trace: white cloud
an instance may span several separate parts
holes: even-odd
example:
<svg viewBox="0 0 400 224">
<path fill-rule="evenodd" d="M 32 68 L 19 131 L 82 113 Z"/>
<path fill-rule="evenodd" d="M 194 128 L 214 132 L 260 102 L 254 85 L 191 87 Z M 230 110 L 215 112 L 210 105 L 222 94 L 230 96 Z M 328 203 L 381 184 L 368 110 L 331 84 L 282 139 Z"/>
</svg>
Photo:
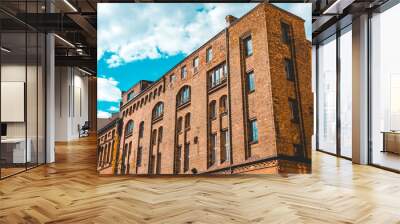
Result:
<svg viewBox="0 0 400 224">
<path fill-rule="evenodd" d="M 119 102 L 121 99 L 121 90 L 117 87 L 118 83 L 118 82 L 111 78 L 106 78 L 98 77 L 97 80 L 97 97 L 98 101 L 113 102 Z"/>
<path fill-rule="evenodd" d="M 106 51 L 112 55 L 105 59 L 110 68 L 116 67 L 136 60 L 149 59 L 153 59 L 179 54 L 177 53 L 189 54 L 225 27 L 225 15 L 232 15 L 240 17 L 257 5 L 249 2 L 240 4 L 232 3 L 227 3 L 167 4 L 154 3 L 150 4 L 138 3 L 133 4 L 121 3 L 100 3 L 98 6 L 98 61 L 103 57 Z M 276 5 L 293 13 L 301 17 L 306 20 L 306 25 L 307 37 L 311 39 L 311 4 L 295 3 L 281 3 Z"/>
<path fill-rule="evenodd" d="M 108 111 L 113 112 L 118 112 L 119 110 L 119 108 L 114 106 L 111 106 L 108 110 Z"/>
<path fill-rule="evenodd" d="M 107 58 L 106 61 L 110 67 L 117 67 L 125 63 L 148 58 L 152 59 L 179 54 L 177 53 L 189 54 L 225 27 L 225 16 L 230 14 L 235 16 L 240 17 L 256 5 L 247 3 L 243 4 L 211 4 L 211 3 L 199 4 L 115 4 L 103 3 L 98 5 L 98 61 L 102 58 L 105 52 L 111 53 L 111 57 Z"/>
<path fill-rule="evenodd" d="M 111 113 L 99 110 L 98 110 L 97 114 L 97 118 L 110 118 L 112 116 Z"/>
</svg>

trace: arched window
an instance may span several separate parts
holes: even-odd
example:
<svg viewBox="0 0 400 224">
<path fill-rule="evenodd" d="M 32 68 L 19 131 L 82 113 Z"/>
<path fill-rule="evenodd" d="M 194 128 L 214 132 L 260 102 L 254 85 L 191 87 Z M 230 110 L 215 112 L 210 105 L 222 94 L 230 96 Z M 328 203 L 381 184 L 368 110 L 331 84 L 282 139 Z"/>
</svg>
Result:
<svg viewBox="0 0 400 224">
<path fill-rule="evenodd" d="M 149 98 L 151 101 L 153 94 L 151 91 L 149 94 Z"/>
<path fill-rule="evenodd" d="M 133 111 L 137 110 L 136 109 L 136 104 L 133 104 Z"/>
<path fill-rule="evenodd" d="M 224 95 L 220 98 L 219 104 L 220 114 L 228 113 L 227 112 L 227 97 L 228 96 Z"/>
<path fill-rule="evenodd" d="M 164 103 L 161 102 L 157 103 L 153 109 L 152 114 L 152 120 L 154 120 L 162 117 L 163 115 L 163 104 Z"/>
<path fill-rule="evenodd" d="M 153 98 L 154 100 L 157 94 L 157 89 L 155 89 L 153 94 Z"/>
<path fill-rule="evenodd" d="M 185 116 L 185 129 L 190 129 L 190 121 L 191 123 L 190 119 L 191 119 L 190 113 L 187 113 Z"/>
<path fill-rule="evenodd" d="M 214 100 L 210 102 L 209 107 L 209 115 L 210 119 L 215 119 L 216 117 L 216 101 Z"/>
<path fill-rule="evenodd" d="M 139 126 L 139 138 L 142 138 L 144 133 L 144 121 L 142 121 Z"/>
<path fill-rule="evenodd" d="M 131 135 L 132 135 L 134 126 L 134 122 L 131 120 L 129 120 L 126 126 L 125 133 L 125 137 L 127 137 Z"/>
<path fill-rule="evenodd" d="M 145 104 L 148 100 L 148 95 L 146 95 L 145 100 Z"/>
<path fill-rule="evenodd" d="M 185 86 L 183 87 L 179 90 L 179 91 L 177 95 L 177 107 L 178 107 L 189 102 L 191 98 L 190 89 L 190 87 L 189 86 Z"/>
</svg>

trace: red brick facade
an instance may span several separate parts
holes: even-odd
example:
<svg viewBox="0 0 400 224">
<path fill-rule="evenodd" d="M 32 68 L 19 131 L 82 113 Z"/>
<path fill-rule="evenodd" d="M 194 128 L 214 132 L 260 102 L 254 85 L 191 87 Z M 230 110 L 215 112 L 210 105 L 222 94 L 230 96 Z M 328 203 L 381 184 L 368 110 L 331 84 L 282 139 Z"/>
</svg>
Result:
<svg viewBox="0 0 400 224">
<path fill-rule="evenodd" d="M 212 173 L 246 173 L 309 172 L 311 163 L 311 139 L 313 124 L 313 96 L 311 90 L 311 43 L 306 40 L 303 20 L 270 4 L 262 3 L 239 19 L 227 17 L 230 25 L 190 55 L 155 82 L 145 82 L 145 88 L 133 87 L 122 95 L 123 100 L 120 109 L 121 140 L 118 149 L 113 158 L 114 162 L 113 171 L 103 169 L 100 174 L 189 174 Z M 128 95 L 133 90 L 136 96 L 128 101 Z M 186 70 L 186 74 L 182 74 L 182 70 Z"/>
</svg>

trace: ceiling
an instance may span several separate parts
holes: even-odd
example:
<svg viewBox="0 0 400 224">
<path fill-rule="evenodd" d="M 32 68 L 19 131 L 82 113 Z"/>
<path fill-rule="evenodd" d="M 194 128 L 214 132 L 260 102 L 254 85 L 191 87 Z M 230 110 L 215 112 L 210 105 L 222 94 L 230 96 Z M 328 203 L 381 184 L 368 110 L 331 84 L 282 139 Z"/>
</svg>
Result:
<svg viewBox="0 0 400 224">
<path fill-rule="evenodd" d="M 25 32 L 26 28 L 32 31 L 49 32 L 53 32 L 57 34 L 55 41 L 56 65 L 61 65 L 78 66 L 96 75 L 97 59 L 96 45 L 97 39 L 97 3 L 136 2 L 153 2 L 146 0 L 137 1 L 131 0 L 0 0 L 0 21 L 2 32 L 15 34 L 7 34 L 5 38 L 16 41 L 15 46 L 20 42 L 18 37 L 12 38 L 19 32 Z M 338 21 L 346 21 L 345 17 L 351 22 L 351 17 L 367 10 L 375 8 L 389 0 L 293 0 L 289 2 L 303 2 L 312 3 L 313 12 L 313 41 L 325 35 L 329 35 L 329 32 L 335 32 L 332 27 L 337 26 Z M 271 0 L 268 2 L 288 2 L 288 0 Z M 162 0 L 156 2 L 164 2 Z"/>
<path fill-rule="evenodd" d="M 337 29 L 341 29 L 348 25 L 352 23 L 352 18 L 368 11 L 372 11 L 382 5 L 391 0 L 309 0 L 306 2 L 312 3 L 312 27 L 313 43 L 316 43 L 325 38 L 335 33 Z"/>
</svg>

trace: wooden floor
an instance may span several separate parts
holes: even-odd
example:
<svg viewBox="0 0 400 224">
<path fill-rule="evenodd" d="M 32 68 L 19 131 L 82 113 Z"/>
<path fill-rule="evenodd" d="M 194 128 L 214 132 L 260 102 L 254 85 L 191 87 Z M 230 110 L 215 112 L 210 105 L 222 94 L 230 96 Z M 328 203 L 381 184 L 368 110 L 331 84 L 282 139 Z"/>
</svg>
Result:
<svg viewBox="0 0 400 224">
<path fill-rule="evenodd" d="M 95 171 L 95 146 L 96 142 L 94 138 L 86 138 L 85 140 L 57 145 L 57 163 L 37 168 L 0 181 L 0 223 L 148 223 L 358 223 L 400 223 L 400 175 L 372 167 L 353 165 L 348 161 L 324 154 L 315 152 L 313 159 L 313 174 L 305 175 L 294 175 L 287 177 L 268 175 L 252 175 L 206 178 L 148 178 L 118 177 L 98 177 Z"/>
</svg>

